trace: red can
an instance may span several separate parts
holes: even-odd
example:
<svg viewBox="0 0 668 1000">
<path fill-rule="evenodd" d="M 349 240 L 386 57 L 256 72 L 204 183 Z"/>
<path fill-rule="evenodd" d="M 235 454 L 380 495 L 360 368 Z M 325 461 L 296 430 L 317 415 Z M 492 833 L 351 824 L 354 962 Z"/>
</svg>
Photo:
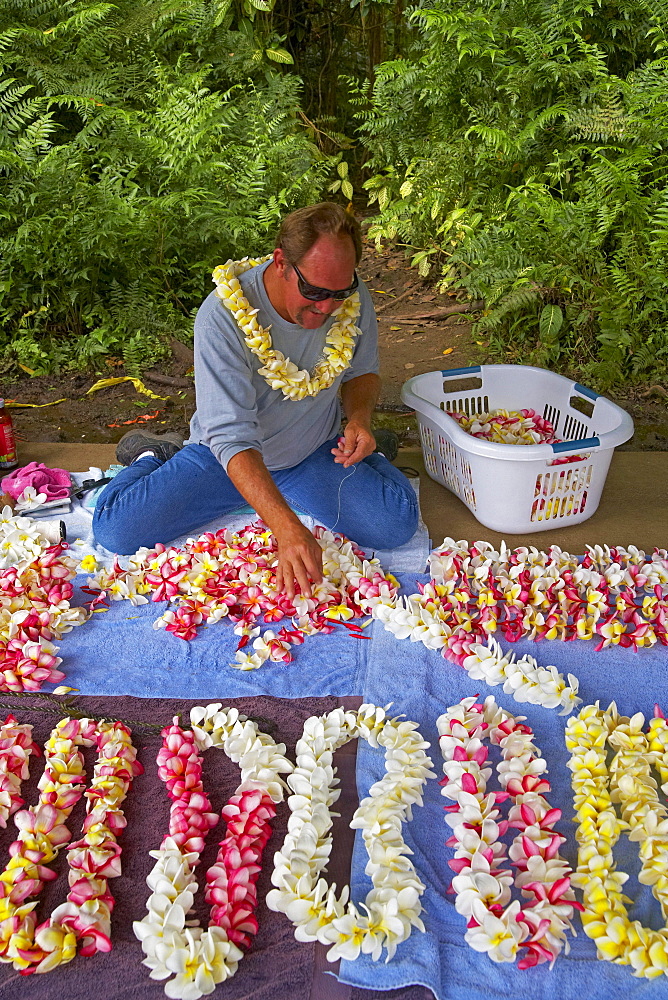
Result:
<svg viewBox="0 0 668 1000">
<path fill-rule="evenodd" d="M 10 415 L 5 408 L 4 399 L 0 399 L 0 470 L 5 470 L 13 468 L 18 465 L 18 461 L 14 436 L 12 421 Z"/>
</svg>

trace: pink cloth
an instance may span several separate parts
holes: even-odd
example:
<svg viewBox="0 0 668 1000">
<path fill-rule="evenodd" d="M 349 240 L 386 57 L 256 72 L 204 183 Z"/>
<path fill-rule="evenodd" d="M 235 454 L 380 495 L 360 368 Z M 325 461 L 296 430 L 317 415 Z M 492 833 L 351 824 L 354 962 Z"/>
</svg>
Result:
<svg viewBox="0 0 668 1000">
<path fill-rule="evenodd" d="M 62 469 L 50 469 L 42 463 L 32 462 L 27 465 L 12 472 L 7 476 L 3 478 L 0 484 L 3 491 L 16 500 L 29 485 L 38 493 L 46 494 L 47 500 L 52 500 L 68 498 L 70 494 L 71 480 L 69 472 Z"/>
</svg>

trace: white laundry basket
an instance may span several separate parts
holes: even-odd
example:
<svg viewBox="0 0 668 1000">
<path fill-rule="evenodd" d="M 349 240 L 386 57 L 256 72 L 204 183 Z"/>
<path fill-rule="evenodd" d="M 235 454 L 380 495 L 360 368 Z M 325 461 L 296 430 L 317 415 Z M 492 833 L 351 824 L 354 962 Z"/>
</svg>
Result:
<svg viewBox="0 0 668 1000">
<path fill-rule="evenodd" d="M 432 372 L 410 378 L 402 388 L 402 401 L 416 411 L 425 464 L 430 476 L 456 494 L 483 525 L 498 531 L 514 534 L 547 530 L 584 521 L 596 511 L 614 449 L 633 435 L 633 420 L 623 409 L 595 392 L 564 377 L 536 367 L 509 365 L 486 365 Z M 517 410 L 531 408 L 551 422 L 561 443 L 522 446 L 491 442 L 466 433 L 445 410 L 473 414 L 499 409 Z M 577 455 L 583 458 L 571 464 L 553 464 L 557 459 Z"/>
</svg>

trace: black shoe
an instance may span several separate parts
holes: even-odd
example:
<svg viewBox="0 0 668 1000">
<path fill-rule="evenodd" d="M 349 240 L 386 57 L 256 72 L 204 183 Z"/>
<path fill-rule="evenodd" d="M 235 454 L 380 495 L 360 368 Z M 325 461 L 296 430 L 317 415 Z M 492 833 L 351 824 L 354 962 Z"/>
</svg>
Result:
<svg viewBox="0 0 668 1000">
<path fill-rule="evenodd" d="M 396 433 L 390 430 L 382 428 L 372 431 L 376 441 L 375 452 L 381 454 L 391 462 L 395 460 L 397 456 L 399 447 L 399 439 Z"/>
<path fill-rule="evenodd" d="M 166 461 L 172 457 L 182 448 L 184 438 L 176 432 L 170 432 L 160 435 L 138 430 L 131 430 L 121 437 L 117 445 L 116 456 L 118 463 L 128 467 L 141 453 L 151 450 L 159 460 Z"/>
</svg>

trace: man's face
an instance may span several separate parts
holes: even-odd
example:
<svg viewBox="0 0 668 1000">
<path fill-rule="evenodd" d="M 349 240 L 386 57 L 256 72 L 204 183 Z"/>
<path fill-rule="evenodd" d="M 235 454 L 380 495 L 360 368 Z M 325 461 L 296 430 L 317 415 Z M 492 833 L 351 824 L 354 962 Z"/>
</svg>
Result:
<svg viewBox="0 0 668 1000">
<path fill-rule="evenodd" d="M 337 237 L 323 234 L 297 264 L 305 281 L 312 285 L 333 290 L 348 289 L 353 282 L 356 261 L 354 244 L 348 236 Z M 319 301 L 312 301 L 302 296 L 299 291 L 297 274 L 294 269 L 285 259 L 281 248 L 274 250 L 274 261 L 279 275 L 282 279 L 283 305 L 290 321 L 306 329 L 318 329 L 340 305 L 342 301 L 330 297 Z"/>
</svg>

